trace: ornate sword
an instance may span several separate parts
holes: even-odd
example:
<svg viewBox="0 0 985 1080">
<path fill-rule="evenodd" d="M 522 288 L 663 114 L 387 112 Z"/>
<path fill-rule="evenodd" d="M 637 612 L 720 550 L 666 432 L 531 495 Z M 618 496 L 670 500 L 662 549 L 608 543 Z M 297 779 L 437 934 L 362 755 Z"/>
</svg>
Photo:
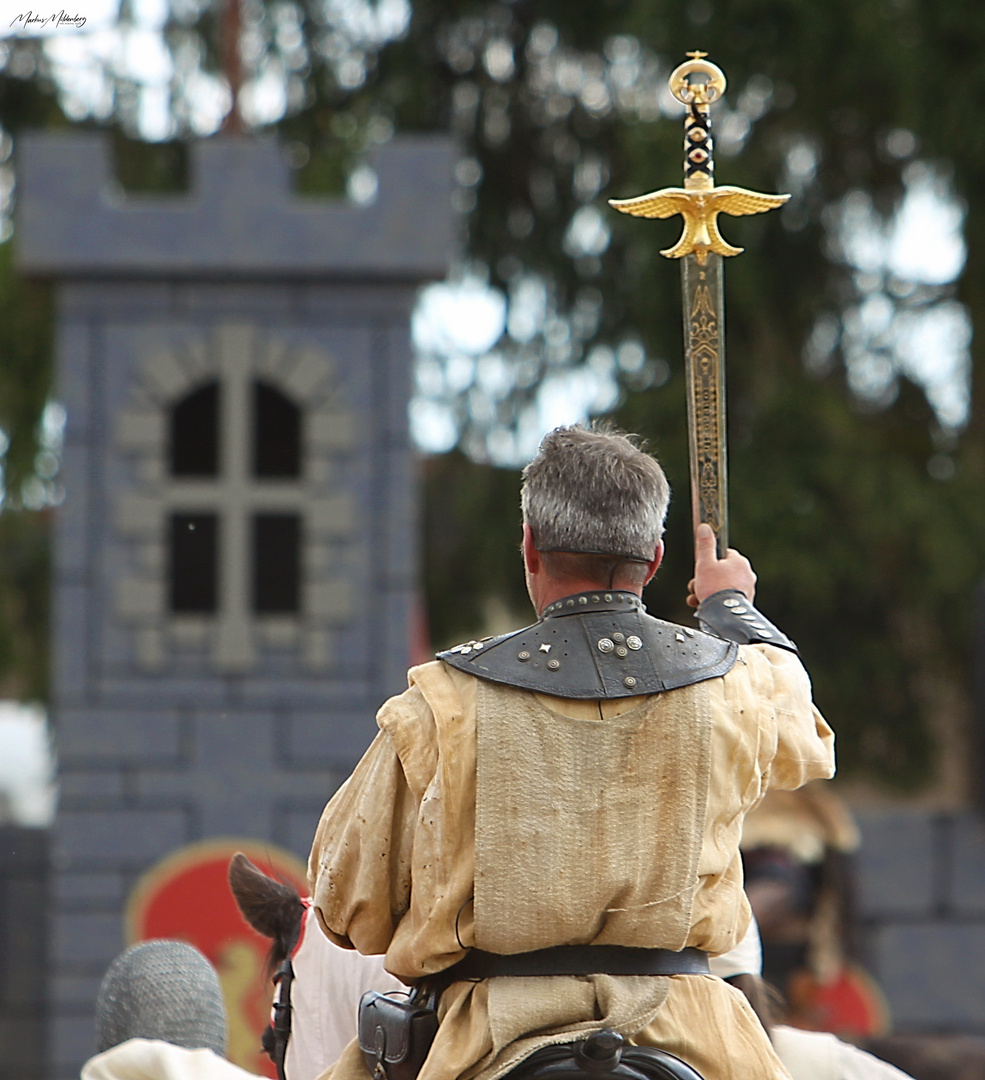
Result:
<svg viewBox="0 0 985 1080">
<path fill-rule="evenodd" d="M 715 187 L 710 105 L 724 95 L 726 78 L 717 66 L 705 60 L 706 53 L 692 52 L 689 60 L 677 67 L 669 78 L 671 93 L 686 106 L 684 188 L 668 188 L 630 199 L 608 201 L 613 208 L 634 216 L 663 219 L 680 213 L 685 221 L 682 235 L 674 246 L 661 252 L 665 257 L 681 259 L 686 373 L 688 388 L 688 429 L 693 528 L 706 521 L 715 531 L 718 555 L 723 558 L 728 548 L 727 464 L 725 415 L 723 257 L 737 255 L 744 249 L 727 244 L 718 230 L 717 214 L 750 215 L 780 206 L 790 195 L 766 195 L 731 186 Z"/>
</svg>

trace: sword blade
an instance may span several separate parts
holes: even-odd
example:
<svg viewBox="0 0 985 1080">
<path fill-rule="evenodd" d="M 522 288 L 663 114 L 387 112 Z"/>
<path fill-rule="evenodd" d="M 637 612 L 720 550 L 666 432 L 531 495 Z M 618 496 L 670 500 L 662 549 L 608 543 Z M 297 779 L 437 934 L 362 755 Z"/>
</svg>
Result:
<svg viewBox="0 0 985 1080">
<path fill-rule="evenodd" d="M 705 521 L 715 533 L 718 557 L 724 557 L 728 548 L 727 459 L 725 405 L 723 257 L 707 251 L 701 262 L 697 254 L 688 254 L 681 260 L 690 474 L 693 529 Z"/>
<path fill-rule="evenodd" d="M 677 244 L 661 253 L 681 260 L 693 529 L 706 522 L 715 533 L 718 557 L 726 557 L 728 545 L 727 463 L 725 421 L 723 256 L 738 255 L 742 249 L 727 243 L 718 231 L 717 218 L 722 213 L 743 216 L 775 208 L 789 199 L 789 195 L 769 195 L 731 186 L 715 187 L 710 105 L 725 93 L 726 79 L 719 67 L 705 60 L 706 54 L 697 50 L 670 74 L 670 91 L 685 107 L 685 164 L 683 188 L 667 188 L 629 199 L 609 200 L 614 209 L 638 217 L 667 218 L 679 213 L 684 219 L 684 229 Z"/>
</svg>

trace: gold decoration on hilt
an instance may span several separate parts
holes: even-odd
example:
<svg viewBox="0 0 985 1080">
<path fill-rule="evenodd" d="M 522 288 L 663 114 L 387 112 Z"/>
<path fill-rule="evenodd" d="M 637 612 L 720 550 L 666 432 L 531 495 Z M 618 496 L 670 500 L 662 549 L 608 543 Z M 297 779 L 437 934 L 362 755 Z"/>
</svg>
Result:
<svg viewBox="0 0 985 1080">
<path fill-rule="evenodd" d="M 682 234 L 676 245 L 660 252 L 666 257 L 679 258 L 694 253 L 700 266 L 705 265 L 709 251 L 725 256 L 735 256 L 744 250 L 725 241 L 718 230 L 717 217 L 720 213 L 742 216 L 764 212 L 782 205 L 791 196 L 762 194 L 733 186 L 714 187 L 713 139 L 711 133 L 710 105 L 722 97 L 726 87 L 726 78 L 717 66 L 704 59 L 704 52 L 688 53 L 690 59 L 676 68 L 669 78 L 670 91 L 686 106 L 685 123 L 685 172 L 683 188 L 668 188 L 634 198 L 609 201 L 609 205 L 623 213 L 645 218 L 666 218 L 680 213 L 685 221 Z"/>
</svg>

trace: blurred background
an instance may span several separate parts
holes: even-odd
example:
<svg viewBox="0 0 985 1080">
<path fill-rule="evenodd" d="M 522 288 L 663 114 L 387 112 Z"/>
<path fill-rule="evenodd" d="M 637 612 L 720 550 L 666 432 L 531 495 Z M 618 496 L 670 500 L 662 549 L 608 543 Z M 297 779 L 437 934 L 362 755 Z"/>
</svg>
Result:
<svg viewBox="0 0 985 1080">
<path fill-rule="evenodd" d="M 678 268 L 657 254 L 677 238 L 679 223 L 624 219 L 605 201 L 681 183 L 681 108 L 667 93 L 668 72 L 698 47 L 726 71 L 730 89 L 713 112 L 718 182 L 792 194 L 783 210 L 722 225 L 746 254 L 727 261 L 727 365 L 732 539 L 760 572 L 759 606 L 799 644 L 821 708 L 839 734 L 839 792 L 862 826 L 856 873 L 860 957 L 882 983 L 898 1028 L 985 1034 L 985 832 L 980 821 L 985 723 L 985 211 L 985 136 L 974 118 L 985 95 L 985 8 L 972 2 L 916 0 L 600 0 L 594 3 L 372 0 L 128 0 L 90 4 L 34 26 L 14 0 L 0 6 L 0 679 L 0 814 L 9 873 L 0 886 L 0 962 L 49 948 L 28 894 L 55 811 L 50 638 L 51 534 L 71 492 L 62 455 L 74 404 L 56 389 L 54 283 L 18 265 L 19 142 L 27 131 L 102 131 L 112 151 L 115 199 L 177 199 L 189 191 L 190 145 L 214 137 L 244 135 L 277 148 L 299 200 L 337 199 L 371 212 L 381 192 L 373 157 L 400 135 L 451 134 L 455 147 L 451 204 L 456 234 L 446 278 L 420 287 L 410 317 L 414 375 L 407 413 L 417 472 L 418 604 L 407 631 L 411 656 L 529 622 L 517 544 L 519 472 L 549 427 L 603 415 L 647 437 L 677 492 L 668 521 L 666 562 L 645 597 L 652 612 L 684 622 L 691 554 Z M 0 1031 L 25 1031 L 23 983 L 1 974 Z M 35 969 L 31 1022 L 42 1023 L 49 992 Z M 920 983 L 928 963 L 946 973 L 931 989 Z"/>
</svg>

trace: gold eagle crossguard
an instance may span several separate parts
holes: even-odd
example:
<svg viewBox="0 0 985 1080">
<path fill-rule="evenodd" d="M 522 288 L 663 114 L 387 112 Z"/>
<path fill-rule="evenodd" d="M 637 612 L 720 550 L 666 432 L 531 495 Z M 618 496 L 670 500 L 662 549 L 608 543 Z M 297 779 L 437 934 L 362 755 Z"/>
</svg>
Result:
<svg viewBox="0 0 985 1080">
<path fill-rule="evenodd" d="M 670 75 L 669 86 L 674 96 L 685 105 L 685 172 L 683 188 L 667 188 L 634 198 L 608 201 L 613 208 L 636 217 L 667 218 L 679 213 L 685 219 L 682 235 L 674 246 L 661 252 L 665 257 L 681 259 L 686 373 L 688 388 L 688 429 L 693 528 L 706 521 L 715 533 L 719 557 L 724 557 L 728 547 L 727 464 L 725 413 L 723 257 L 737 255 L 744 249 L 727 244 L 718 230 L 717 218 L 721 212 L 737 216 L 764 212 L 782 205 L 791 196 L 762 194 L 731 186 L 715 187 L 710 105 L 722 97 L 726 87 L 725 75 L 700 52 L 695 52 Z"/>
</svg>

